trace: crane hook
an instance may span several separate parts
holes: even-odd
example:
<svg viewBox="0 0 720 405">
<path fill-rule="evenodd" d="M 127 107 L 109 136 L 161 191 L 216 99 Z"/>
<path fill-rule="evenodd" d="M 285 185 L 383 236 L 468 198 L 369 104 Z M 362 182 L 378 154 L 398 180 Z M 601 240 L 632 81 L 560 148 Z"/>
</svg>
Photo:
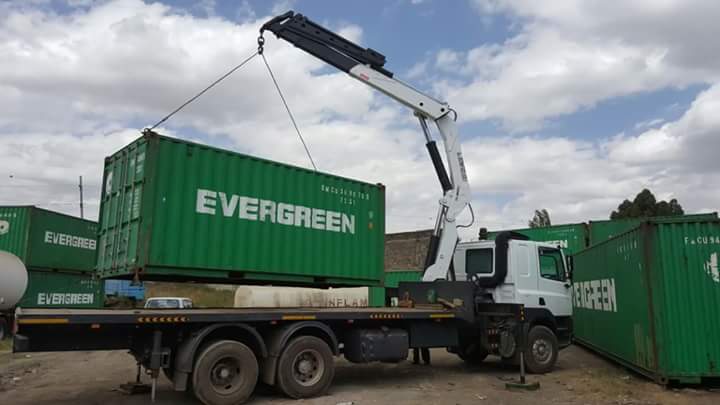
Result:
<svg viewBox="0 0 720 405">
<path fill-rule="evenodd" d="M 258 54 L 261 55 L 262 55 L 264 50 L 264 46 L 265 40 L 263 34 L 261 33 L 258 38 L 257 40 L 258 46 Z"/>
</svg>

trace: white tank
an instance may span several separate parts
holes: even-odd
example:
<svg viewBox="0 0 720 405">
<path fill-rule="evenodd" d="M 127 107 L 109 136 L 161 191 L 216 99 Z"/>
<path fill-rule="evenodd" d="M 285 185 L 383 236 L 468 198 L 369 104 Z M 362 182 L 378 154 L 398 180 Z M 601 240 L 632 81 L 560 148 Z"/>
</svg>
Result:
<svg viewBox="0 0 720 405">
<path fill-rule="evenodd" d="M 369 302 L 369 288 L 365 287 L 322 289 L 295 287 L 251 286 L 240 286 L 235 290 L 234 307 L 239 308 L 273 308 L 306 307 L 322 308 L 327 307 L 367 307 Z"/>
<path fill-rule="evenodd" d="M 11 309 L 18 303 L 24 294 L 28 283 L 28 276 L 25 266 L 19 258 L 12 254 L 4 251 L 0 251 L 0 311 Z"/>
</svg>

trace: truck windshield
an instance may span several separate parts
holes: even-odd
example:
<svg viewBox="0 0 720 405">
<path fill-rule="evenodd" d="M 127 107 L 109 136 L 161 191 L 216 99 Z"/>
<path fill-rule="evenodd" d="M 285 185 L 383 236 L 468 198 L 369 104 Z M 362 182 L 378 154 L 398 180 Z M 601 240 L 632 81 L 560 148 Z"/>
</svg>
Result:
<svg viewBox="0 0 720 405">
<path fill-rule="evenodd" d="M 158 309 L 159 308 L 179 308 L 179 301 L 175 299 L 152 299 L 147 302 L 146 308 Z"/>
<path fill-rule="evenodd" d="M 466 251 L 466 272 L 468 275 L 477 274 L 489 274 L 493 273 L 493 249 L 489 248 L 482 249 L 471 249 Z"/>
</svg>

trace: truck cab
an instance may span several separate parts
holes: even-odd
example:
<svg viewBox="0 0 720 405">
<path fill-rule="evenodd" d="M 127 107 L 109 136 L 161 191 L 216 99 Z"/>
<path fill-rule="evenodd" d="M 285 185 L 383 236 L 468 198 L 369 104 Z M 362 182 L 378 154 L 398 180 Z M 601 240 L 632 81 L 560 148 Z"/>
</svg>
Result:
<svg viewBox="0 0 720 405">
<path fill-rule="evenodd" d="M 528 330 L 524 335 L 527 340 L 528 360 L 531 369 L 540 372 L 550 368 L 554 364 L 557 351 L 569 345 L 572 337 L 572 288 L 566 258 L 560 247 L 549 243 L 530 241 L 522 235 L 507 233 L 499 235 L 495 240 L 480 240 L 458 244 L 453 259 L 456 281 L 471 281 L 476 285 L 475 298 L 476 304 L 506 304 L 523 306 Z M 481 354 L 475 356 L 475 360 L 488 354 L 497 354 L 506 359 L 515 359 L 517 345 L 512 334 L 500 324 L 488 319 L 488 330 L 493 331 L 484 339 Z"/>
</svg>

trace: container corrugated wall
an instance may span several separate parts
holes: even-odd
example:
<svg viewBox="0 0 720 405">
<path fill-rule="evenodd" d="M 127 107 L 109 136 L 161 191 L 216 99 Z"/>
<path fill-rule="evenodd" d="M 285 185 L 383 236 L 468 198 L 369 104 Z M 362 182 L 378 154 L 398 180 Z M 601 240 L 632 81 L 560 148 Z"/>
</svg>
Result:
<svg viewBox="0 0 720 405">
<path fill-rule="evenodd" d="M 625 233 L 593 246 L 575 255 L 573 280 L 574 304 L 574 332 L 576 340 L 653 378 L 662 383 L 673 381 L 698 384 L 705 378 L 720 378 L 720 277 L 718 273 L 718 257 L 720 253 L 720 221 L 707 221 L 678 218 L 671 220 L 653 220 Z"/>
<path fill-rule="evenodd" d="M 17 306 L 23 308 L 102 308 L 104 302 L 103 285 L 102 281 L 96 279 L 90 274 L 83 273 L 30 270 L 28 274 L 28 286 L 25 294 Z"/>
<path fill-rule="evenodd" d="M 570 224 L 556 225 L 547 227 L 516 229 L 510 231 L 522 234 L 534 241 L 553 243 L 560 246 L 568 254 L 573 254 L 583 249 L 587 246 L 587 227 L 585 223 Z M 488 238 L 493 240 L 496 235 L 503 231 L 493 231 L 488 233 Z"/>
<path fill-rule="evenodd" d="M 90 221 L 30 206 L 22 207 L 0 207 L 0 250 L 6 250 L 20 257 L 27 267 L 33 269 L 48 269 L 89 272 L 94 270 L 96 257 L 97 223 Z"/>
<path fill-rule="evenodd" d="M 132 277 L 137 272 L 144 280 L 201 280 L 236 283 L 314 284 L 337 285 L 381 285 L 383 276 L 384 187 L 360 182 L 201 145 L 155 135 L 146 135 L 106 160 L 103 196 L 101 205 L 98 267 L 102 277 Z"/>
<path fill-rule="evenodd" d="M 0 208 L 0 250 L 12 253 L 19 258 L 27 265 L 27 250 L 28 234 L 30 219 L 30 207 L 4 206 Z"/>
<path fill-rule="evenodd" d="M 630 219 L 590 221 L 588 225 L 589 243 L 592 245 L 606 240 L 630 230 L 636 227 L 648 218 L 633 218 Z M 684 220 L 717 220 L 719 215 L 715 212 L 709 213 L 687 214 L 675 217 L 655 217 L 654 220 L 670 220 L 674 218 L 681 218 Z"/>
<path fill-rule="evenodd" d="M 368 287 L 368 307 L 382 307 L 386 306 L 386 288 L 382 287 Z"/>
<path fill-rule="evenodd" d="M 423 271 L 411 270 L 390 270 L 385 272 L 385 279 L 384 286 L 390 288 L 397 288 L 400 281 L 422 281 Z"/>
</svg>

